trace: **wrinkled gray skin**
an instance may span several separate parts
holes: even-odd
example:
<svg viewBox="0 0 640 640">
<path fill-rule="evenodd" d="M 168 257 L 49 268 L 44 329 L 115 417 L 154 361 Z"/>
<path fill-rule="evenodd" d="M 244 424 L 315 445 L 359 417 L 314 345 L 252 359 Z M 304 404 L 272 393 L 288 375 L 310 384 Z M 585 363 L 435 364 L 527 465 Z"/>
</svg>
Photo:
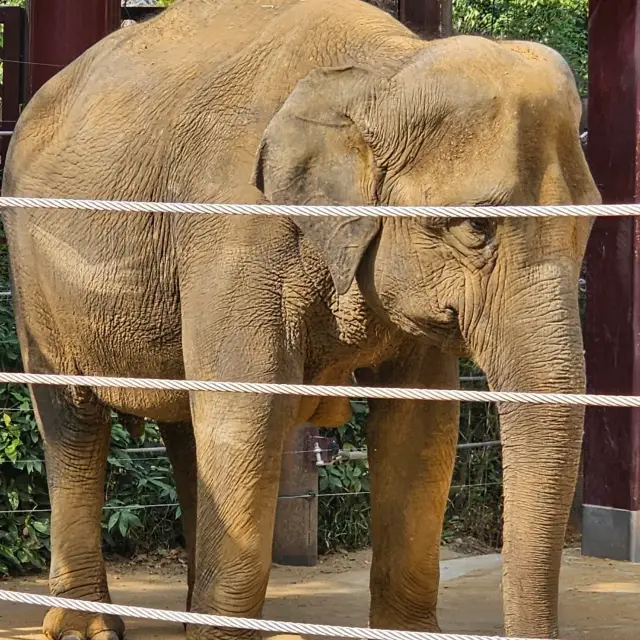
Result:
<svg viewBox="0 0 640 640">
<path fill-rule="evenodd" d="M 570 71 L 558 54 L 539 45 L 464 37 L 424 43 L 387 14 L 358 0 L 276 0 L 270 5 L 236 0 L 180 0 L 160 17 L 111 35 L 51 80 L 26 107 L 13 138 L 3 186 L 4 195 L 165 201 L 441 205 L 599 203 L 578 139 L 581 105 Z M 591 221 L 561 218 L 500 220 L 330 219 L 10 210 L 3 216 L 9 243 L 19 335 L 26 369 L 33 372 L 345 385 L 354 369 L 363 384 L 449 388 L 457 385 L 457 356 L 470 355 L 485 369 L 492 389 L 582 393 L 584 369 L 578 314 L 578 275 Z M 52 504 L 52 594 L 109 601 L 100 543 L 100 518 L 111 409 L 160 421 L 176 471 L 191 554 L 192 608 L 196 611 L 259 617 L 268 578 L 283 437 L 296 424 L 340 425 L 350 414 L 347 400 L 38 386 L 31 389 L 44 438 Z M 368 430 L 372 486 L 371 626 L 436 630 L 439 538 L 455 453 L 458 413 L 456 403 L 375 401 Z M 504 462 L 504 607 L 507 634 L 531 637 L 557 637 L 557 593 L 561 549 L 575 480 L 582 433 L 582 407 L 500 406 Z M 116 618 L 51 610 L 43 625 L 48 637 L 113 640 L 124 628 Z M 211 629 L 188 628 L 191 638 L 233 636 Z"/>
</svg>

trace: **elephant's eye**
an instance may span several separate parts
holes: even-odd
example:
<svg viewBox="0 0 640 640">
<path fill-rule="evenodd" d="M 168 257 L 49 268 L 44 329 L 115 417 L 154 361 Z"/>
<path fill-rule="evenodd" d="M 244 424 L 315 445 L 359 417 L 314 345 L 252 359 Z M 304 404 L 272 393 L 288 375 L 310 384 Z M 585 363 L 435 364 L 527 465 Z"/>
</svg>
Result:
<svg viewBox="0 0 640 640">
<path fill-rule="evenodd" d="M 478 218 L 477 217 L 462 219 L 449 219 L 448 231 L 460 242 L 471 249 L 480 249 L 491 243 L 495 234 L 495 220 L 492 218 Z"/>
<path fill-rule="evenodd" d="M 484 218 L 470 218 L 468 223 L 472 231 L 476 233 L 481 233 L 488 234 L 491 229 L 491 220 Z"/>
<path fill-rule="evenodd" d="M 490 243 L 495 233 L 495 220 L 491 218 L 474 218 L 467 218 L 460 228 L 461 232 L 464 228 L 465 233 L 459 238 L 470 248 L 479 249 Z"/>
<path fill-rule="evenodd" d="M 475 217 L 467 220 L 468 227 L 473 234 L 481 237 L 486 243 L 493 234 L 495 225 L 495 221 L 490 218 L 475 218 Z"/>
</svg>

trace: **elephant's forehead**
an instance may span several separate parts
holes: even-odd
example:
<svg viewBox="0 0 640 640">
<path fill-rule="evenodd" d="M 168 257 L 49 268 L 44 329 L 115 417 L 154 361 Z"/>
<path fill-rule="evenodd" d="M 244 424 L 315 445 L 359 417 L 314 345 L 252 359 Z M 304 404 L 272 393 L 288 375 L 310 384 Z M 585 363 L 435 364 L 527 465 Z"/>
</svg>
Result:
<svg viewBox="0 0 640 640">
<path fill-rule="evenodd" d="M 497 88 L 518 87 L 534 92 L 541 90 L 548 91 L 575 89 L 572 73 L 568 65 L 558 52 L 546 46 L 531 42 L 511 41 L 496 42 L 485 38 L 473 36 L 459 36 L 427 44 L 422 54 L 415 57 L 410 67 L 427 69 L 438 74 L 450 77 L 467 78 L 490 90 Z"/>
<path fill-rule="evenodd" d="M 467 48 L 458 47 L 453 56 L 442 56 L 436 61 L 420 61 L 427 64 L 414 63 L 415 70 L 407 69 L 407 79 L 415 83 L 416 71 L 421 67 L 423 81 L 429 90 L 424 91 L 425 95 L 436 95 L 448 105 L 447 111 L 470 117 L 476 122 L 516 120 L 523 126 L 531 127 L 557 123 L 574 125 L 580 119 L 581 103 L 572 76 L 567 74 L 564 63 L 554 52 L 545 57 L 535 48 L 527 48 L 521 43 L 490 44 L 481 46 L 479 51 L 474 51 L 475 47 Z"/>
</svg>

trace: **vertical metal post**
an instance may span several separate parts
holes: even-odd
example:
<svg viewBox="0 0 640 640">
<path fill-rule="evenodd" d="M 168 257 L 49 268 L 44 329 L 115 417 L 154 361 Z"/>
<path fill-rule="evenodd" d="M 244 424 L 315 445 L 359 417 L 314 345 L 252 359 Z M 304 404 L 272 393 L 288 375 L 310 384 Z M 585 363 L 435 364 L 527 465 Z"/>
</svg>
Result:
<svg viewBox="0 0 640 640">
<path fill-rule="evenodd" d="M 398 7 L 399 19 L 417 34 L 427 39 L 450 36 L 452 32 L 452 0 L 399 0 Z"/>
<path fill-rule="evenodd" d="M 590 0 L 589 53 L 588 155 L 592 172 L 606 204 L 640 202 L 640 144 L 639 129 L 640 101 L 640 0 Z M 600 218 L 595 223 L 587 254 L 587 298 L 585 332 L 586 359 L 589 393 L 636 395 L 640 393 L 640 218 Z M 586 413 L 584 452 L 584 491 L 582 551 L 584 555 L 640 562 L 640 410 L 628 408 L 589 408 Z"/>
<path fill-rule="evenodd" d="M 273 561 L 279 564 L 293 566 L 315 566 L 317 562 L 318 547 L 317 542 L 318 516 L 318 471 L 312 452 L 312 437 L 318 433 L 316 428 L 304 425 L 293 430 L 285 440 L 273 546 Z"/>
<path fill-rule="evenodd" d="M 56 73 L 105 36 L 119 28 L 121 11 L 120 0 L 28 0 L 30 74 L 29 72 L 29 96 L 31 96 Z"/>
</svg>

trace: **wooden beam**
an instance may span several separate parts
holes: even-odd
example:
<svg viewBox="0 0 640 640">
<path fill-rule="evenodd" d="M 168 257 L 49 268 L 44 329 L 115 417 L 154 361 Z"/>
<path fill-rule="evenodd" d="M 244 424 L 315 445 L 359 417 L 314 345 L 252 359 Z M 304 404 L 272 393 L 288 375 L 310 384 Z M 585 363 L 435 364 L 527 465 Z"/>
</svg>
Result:
<svg viewBox="0 0 640 640">
<path fill-rule="evenodd" d="M 638 121 L 640 110 L 640 0 L 590 0 L 589 47 L 588 157 L 593 175 L 606 203 L 640 203 L 640 141 Z M 640 220 L 631 218 L 600 218 L 595 222 L 586 257 L 587 293 L 585 335 L 588 393 L 636 395 L 640 393 Z M 586 413 L 584 451 L 584 500 L 582 530 L 582 551 L 584 555 L 640 562 L 639 510 L 640 506 L 640 413 L 638 409 L 588 407 Z"/>
<path fill-rule="evenodd" d="M 285 441 L 281 472 L 281 476 L 273 546 L 273 561 L 278 564 L 293 566 L 316 566 L 318 549 L 317 543 L 318 517 L 318 470 L 312 453 L 313 437 L 318 434 L 315 427 L 305 425 L 292 430 Z"/>
<path fill-rule="evenodd" d="M 120 27 L 120 0 L 29 0 L 28 6 L 29 24 L 29 96 L 33 96 L 36 91 L 60 70 L 101 39 Z"/>
<path fill-rule="evenodd" d="M 408 27 L 423 38 L 431 39 L 450 36 L 452 32 L 452 0 L 398 0 L 398 18 Z"/>
</svg>

